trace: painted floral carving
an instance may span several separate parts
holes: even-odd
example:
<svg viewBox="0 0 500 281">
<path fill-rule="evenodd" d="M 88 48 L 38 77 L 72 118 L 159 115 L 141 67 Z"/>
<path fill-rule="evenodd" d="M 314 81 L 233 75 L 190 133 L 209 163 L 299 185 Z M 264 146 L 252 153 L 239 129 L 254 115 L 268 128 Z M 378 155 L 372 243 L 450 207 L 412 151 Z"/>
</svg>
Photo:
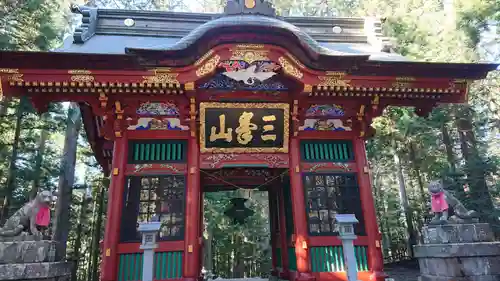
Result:
<svg viewBox="0 0 500 281">
<path fill-rule="evenodd" d="M 128 130 L 189 130 L 189 127 L 182 125 L 179 118 L 163 118 L 159 119 L 155 118 L 138 118 L 137 124 L 128 126 Z"/>
<path fill-rule="evenodd" d="M 142 102 L 136 112 L 140 116 L 179 116 L 179 110 L 175 104 L 174 103 L 166 102 L 144 102 L 143 104 Z"/>
<path fill-rule="evenodd" d="M 344 110 L 342 106 L 334 104 L 330 104 L 322 105 L 314 104 L 316 105 L 311 105 L 308 110 L 307 108 L 306 115 L 308 117 L 339 117 L 344 116 Z"/>
<path fill-rule="evenodd" d="M 304 125 L 299 127 L 299 131 L 352 131 L 351 125 L 350 124 L 344 125 L 344 124 L 343 120 L 339 119 L 330 119 L 326 120 L 314 119 L 307 119 L 304 121 Z"/>
</svg>

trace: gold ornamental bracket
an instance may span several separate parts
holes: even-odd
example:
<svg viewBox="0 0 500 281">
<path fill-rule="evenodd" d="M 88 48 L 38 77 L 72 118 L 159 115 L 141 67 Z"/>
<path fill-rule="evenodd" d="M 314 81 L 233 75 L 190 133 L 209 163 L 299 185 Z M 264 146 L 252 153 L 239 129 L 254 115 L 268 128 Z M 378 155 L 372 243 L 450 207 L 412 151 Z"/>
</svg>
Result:
<svg viewBox="0 0 500 281">
<path fill-rule="evenodd" d="M 256 61 L 269 61 L 269 54 L 270 50 L 265 49 L 265 46 L 260 44 L 240 44 L 235 46 L 237 48 L 230 48 L 231 54 L 230 60 L 238 60 L 248 62 L 246 63 L 251 64 Z"/>
<path fill-rule="evenodd" d="M 8 81 L 10 85 L 11 84 L 15 85 L 23 82 L 24 80 L 23 78 L 24 74 L 20 73 L 20 70 L 18 69 L 4 68 L 0 68 L 0 77 L 4 76 L 3 77 L 3 81 Z"/>
<path fill-rule="evenodd" d="M 221 59 L 220 55 L 216 54 L 215 54 L 196 70 L 196 72 L 195 72 L 197 77 L 203 77 L 215 71 Z"/>
<path fill-rule="evenodd" d="M 282 56 L 283 57 L 279 57 L 278 61 L 281 66 L 286 74 L 296 79 L 301 80 L 304 76 L 303 72 L 293 64 L 286 58 Z"/>
<path fill-rule="evenodd" d="M 155 68 L 157 69 L 153 69 L 153 71 L 154 75 L 150 76 L 143 76 L 144 80 L 143 79 L 142 84 L 173 84 L 177 86 L 178 87 L 180 87 L 180 84 L 177 78 L 180 74 L 173 72 L 172 73 L 170 68 Z"/>
<path fill-rule="evenodd" d="M 345 88 L 350 87 L 351 80 L 345 79 L 346 73 L 342 72 L 326 72 L 326 76 L 319 76 L 317 77 L 319 82 L 316 87 L 317 89 L 322 90 L 326 90 L 340 87 Z"/>
</svg>

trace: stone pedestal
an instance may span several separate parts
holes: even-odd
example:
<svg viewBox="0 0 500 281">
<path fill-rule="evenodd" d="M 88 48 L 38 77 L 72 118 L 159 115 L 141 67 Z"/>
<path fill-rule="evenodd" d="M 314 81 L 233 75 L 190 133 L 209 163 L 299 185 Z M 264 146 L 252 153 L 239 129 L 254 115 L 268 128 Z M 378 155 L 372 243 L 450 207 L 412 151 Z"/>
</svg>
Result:
<svg viewBox="0 0 500 281">
<path fill-rule="evenodd" d="M 65 281 L 70 279 L 71 269 L 71 263 L 58 261 L 54 260 L 55 247 L 57 243 L 53 241 L 44 240 L 36 241 L 31 237 L 22 236 L 14 238 L 3 238 L 0 244 L 0 280 L 31 281 Z"/>
<path fill-rule="evenodd" d="M 425 226 L 423 230 L 424 244 L 420 245 L 414 246 L 414 253 L 419 262 L 421 275 L 419 281 L 500 281 L 500 242 L 494 242 L 494 237 L 489 224 L 479 223 L 476 224 L 463 224 L 433 225 Z"/>
</svg>

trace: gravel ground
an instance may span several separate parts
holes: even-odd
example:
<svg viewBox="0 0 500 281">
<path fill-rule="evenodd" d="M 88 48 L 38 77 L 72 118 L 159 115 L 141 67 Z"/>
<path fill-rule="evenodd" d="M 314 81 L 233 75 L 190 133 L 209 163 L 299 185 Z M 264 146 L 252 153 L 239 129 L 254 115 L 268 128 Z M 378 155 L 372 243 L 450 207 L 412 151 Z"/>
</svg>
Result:
<svg viewBox="0 0 500 281">
<path fill-rule="evenodd" d="M 418 263 L 416 260 L 409 260 L 411 261 L 406 261 L 395 263 L 385 265 L 385 272 L 388 276 L 396 281 L 417 281 L 420 273 Z"/>
</svg>

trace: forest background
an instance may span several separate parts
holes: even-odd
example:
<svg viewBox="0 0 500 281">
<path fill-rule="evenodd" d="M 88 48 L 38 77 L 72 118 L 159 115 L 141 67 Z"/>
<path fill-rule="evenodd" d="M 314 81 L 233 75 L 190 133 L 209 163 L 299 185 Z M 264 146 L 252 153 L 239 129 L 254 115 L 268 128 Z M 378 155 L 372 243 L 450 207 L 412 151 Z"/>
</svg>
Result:
<svg viewBox="0 0 500 281">
<path fill-rule="evenodd" d="M 417 242 L 420 236 L 419 230 L 429 213 L 429 206 L 426 185 L 431 179 L 444 178 L 449 188 L 470 207 L 481 211 L 481 215 L 499 231 L 500 180 L 500 74 L 497 70 L 485 80 L 472 84 L 468 104 L 444 106 L 435 109 L 427 119 L 417 117 L 412 108 L 389 108 L 374 123 L 378 135 L 367 142 L 376 207 L 383 240 L 384 257 L 388 262 L 410 256 L 409 245 Z M 99 258 L 98 243 L 102 238 L 105 219 L 107 179 L 102 176 L 81 128 L 81 119 L 77 107 L 66 104 L 52 104 L 49 113 L 37 117 L 27 101 L 5 98 L 0 104 L 0 199 L 0 217 L 4 218 L 36 193 L 37 188 L 55 190 L 74 182 L 75 190 L 66 188 L 66 197 L 72 199 L 69 223 L 60 226 L 59 234 L 64 236 L 64 228 L 69 229 L 67 258 L 79 261 L 73 280 L 97 281 Z M 500 0 L 273 0 L 279 14 L 293 16 L 349 17 L 370 16 L 384 19 L 383 28 L 385 35 L 393 39 L 395 51 L 415 60 L 424 61 L 457 62 L 500 61 L 500 28 Z M 232 195 L 215 193 L 206 197 L 206 238 L 214 240 L 216 272 L 222 276 L 263 276 L 269 272 L 270 251 L 264 233 L 269 233 L 266 195 L 256 193 L 251 197 L 251 208 L 257 210 L 248 223 L 251 227 L 237 227 L 223 214 Z M 14 1 L 0 0 L 0 50 L 49 51 L 61 46 L 63 38 L 70 34 L 80 19 L 69 11 L 70 0 L 32 0 Z M 103 8 L 208 12 L 221 12 L 224 0 L 93 0 L 86 4 Z M 234 250 L 239 248 L 246 265 L 243 269 L 235 269 Z M 77 187 L 89 186 L 92 200 L 84 200 L 88 196 Z M 71 172 L 75 161 L 78 174 Z M 59 216 L 57 221 L 66 221 Z"/>
</svg>

